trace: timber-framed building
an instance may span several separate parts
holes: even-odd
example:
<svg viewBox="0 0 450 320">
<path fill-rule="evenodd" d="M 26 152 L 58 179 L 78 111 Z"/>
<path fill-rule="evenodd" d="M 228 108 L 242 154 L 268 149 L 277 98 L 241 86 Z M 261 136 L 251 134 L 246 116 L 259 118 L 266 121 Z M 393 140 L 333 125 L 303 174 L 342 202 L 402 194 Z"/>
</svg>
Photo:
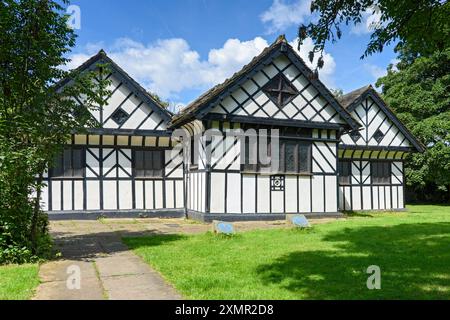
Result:
<svg viewBox="0 0 450 320">
<path fill-rule="evenodd" d="M 88 134 L 75 134 L 56 164 L 48 173 L 47 184 L 42 201 L 44 208 L 55 218 L 112 216 L 119 217 L 133 215 L 167 217 L 187 216 L 204 221 L 221 220 L 281 219 L 287 214 L 297 213 L 322 217 L 339 215 L 343 211 L 380 210 L 403 210 L 405 206 L 405 193 L 404 160 L 410 152 L 424 152 L 424 147 L 399 120 L 373 88 L 369 86 L 354 91 L 337 99 L 308 67 L 283 37 L 279 39 L 226 81 L 208 91 L 176 115 L 169 112 L 102 51 L 79 67 L 81 71 L 94 68 L 100 63 L 109 63 L 111 72 L 108 76 L 111 93 L 108 104 L 92 114 L 99 124 L 98 128 L 88 130 Z M 241 145 L 242 140 L 226 134 L 229 130 L 279 130 L 280 164 L 274 172 L 261 162 L 249 164 L 246 160 L 253 153 L 258 153 L 257 147 L 252 144 Z M 171 135 L 179 128 L 187 132 L 189 143 L 181 143 Z M 204 133 L 211 129 L 223 134 L 206 140 Z"/>
</svg>

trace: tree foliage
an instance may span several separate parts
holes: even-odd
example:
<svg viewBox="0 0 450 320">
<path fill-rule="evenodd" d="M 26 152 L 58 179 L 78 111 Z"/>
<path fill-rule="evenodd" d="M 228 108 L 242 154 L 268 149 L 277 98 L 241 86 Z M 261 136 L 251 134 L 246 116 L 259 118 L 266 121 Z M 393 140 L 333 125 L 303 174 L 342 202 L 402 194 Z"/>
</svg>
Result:
<svg viewBox="0 0 450 320">
<path fill-rule="evenodd" d="M 312 62 L 316 54 L 322 55 L 325 45 L 329 42 L 336 42 L 342 37 L 342 26 L 357 25 L 366 22 L 362 20 L 372 13 L 379 19 L 371 27 L 370 41 L 361 58 L 382 51 L 387 44 L 396 44 L 395 50 L 400 60 L 396 67 L 390 66 L 387 76 L 378 80 L 377 85 L 382 87 L 384 98 L 398 116 L 429 149 L 423 154 L 412 154 L 407 164 L 406 176 L 408 185 L 418 200 L 450 200 L 450 66 L 450 18 L 450 2 L 439 0 L 312 0 L 311 11 L 318 13 L 318 19 L 308 24 L 299 26 L 299 47 L 307 37 L 311 37 L 315 45 L 308 56 Z M 317 67 L 323 67 L 323 59 L 319 57 Z"/>
<path fill-rule="evenodd" d="M 150 92 L 150 94 L 154 100 L 160 104 L 163 108 L 168 109 L 170 106 L 170 102 L 167 101 L 163 99 L 157 94 L 153 92 Z"/>
<path fill-rule="evenodd" d="M 441 200 L 450 201 L 450 47 L 441 52 L 436 52 L 430 56 L 411 59 L 411 55 L 406 49 L 400 57 L 400 62 L 395 68 L 391 66 L 386 76 L 379 79 L 376 85 L 382 87 L 383 97 L 398 116 L 429 149 L 423 154 L 412 154 L 408 162 L 406 174 L 408 186 L 414 191 L 419 200 Z"/>
<path fill-rule="evenodd" d="M 447 1 L 437 0 L 313 0 L 311 6 L 311 13 L 319 13 L 319 19 L 306 25 L 301 25 L 298 30 L 300 47 L 304 39 L 311 37 L 315 45 L 309 56 L 312 62 L 316 53 L 322 54 L 327 41 L 335 42 L 342 37 L 342 25 L 356 25 L 362 23 L 365 14 L 377 14 L 379 21 L 373 25 L 370 41 L 362 57 L 370 55 L 377 52 L 381 52 L 386 45 L 397 42 L 401 45 L 407 44 L 411 50 L 422 55 L 429 55 L 437 51 L 441 51 L 450 46 L 450 29 L 449 25 L 450 5 Z M 318 59 L 318 68 L 323 67 L 323 59 Z"/>
<path fill-rule="evenodd" d="M 63 6 L 68 1 L 36 0 L 1 0 L 0 6 L 0 184 L 0 263 L 11 262 L 19 263 L 35 259 L 46 254 L 50 246 L 47 227 L 47 216 L 42 212 L 40 200 L 45 172 L 68 139 L 73 130 L 79 130 L 95 124 L 91 117 L 88 109 L 101 106 L 107 93 L 106 84 L 96 71 L 80 74 L 76 72 L 69 73 L 60 68 L 68 62 L 65 56 L 75 44 L 75 34 L 68 26 Z M 57 84 L 59 79 L 69 78 L 74 79 L 63 88 Z M 81 107 L 74 97 L 79 97 L 87 108 Z"/>
</svg>

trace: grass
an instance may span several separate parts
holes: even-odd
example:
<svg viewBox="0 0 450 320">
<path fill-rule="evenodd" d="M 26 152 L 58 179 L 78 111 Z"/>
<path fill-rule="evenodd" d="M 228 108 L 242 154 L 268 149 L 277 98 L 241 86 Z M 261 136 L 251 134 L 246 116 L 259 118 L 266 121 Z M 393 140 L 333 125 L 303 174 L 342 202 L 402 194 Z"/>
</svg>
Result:
<svg viewBox="0 0 450 320">
<path fill-rule="evenodd" d="M 38 286 L 39 282 L 38 273 L 39 268 L 38 264 L 28 264 L 19 266 L 16 265 L 0 266 L 0 300 L 27 300 L 31 298 L 34 293 L 34 289 Z"/>
<path fill-rule="evenodd" d="M 410 206 L 407 213 L 384 213 L 352 216 L 347 219 L 314 226 L 311 230 L 280 229 L 251 231 L 229 238 L 216 236 L 210 233 L 198 235 L 161 235 L 145 238 L 125 238 L 124 242 L 147 262 L 156 269 L 187 298 L 192 299 L 450 299 L 450 206 Z M 368 290 L 366 285 L 369 275 L 365 272 L 371 264 L 381 267 L 381 290 Z"/>
</svg>

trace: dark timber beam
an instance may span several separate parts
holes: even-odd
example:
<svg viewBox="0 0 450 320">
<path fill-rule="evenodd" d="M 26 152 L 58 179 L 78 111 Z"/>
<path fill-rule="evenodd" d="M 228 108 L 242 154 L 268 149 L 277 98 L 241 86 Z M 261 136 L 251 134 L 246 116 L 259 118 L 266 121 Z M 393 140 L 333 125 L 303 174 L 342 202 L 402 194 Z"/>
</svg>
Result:
<svg viewBox="0 0 450 320">
<path fill-rule="evenodd" d="M 86 129 L 86 132 L 73 132 L 73 134 L 81 135 L 85 134 L 94 135 L 107 135 L 128 136 L 143 136 L 147 137 L 151 136 L 160 137 L 171 137 L 172 132 L 167 130 L 148 130 L 126 129 L 109 129 L 96 128 L 92 129 Z"/>
<path fill-rule="evenodd" d="M 209 120 L 213 120 L 235 122 L 251 124 L 256 124 L 271 125 L 293 127 L 305 128 L 320 129 L 340 130 L 343 125 L 330 123 L 316 122 L 297 120 L 275 119 L 271 118 L 253 117 L 233 115 L 217 114 L 212 113 L 207 115 L 202 119 Z"/>
</svg>

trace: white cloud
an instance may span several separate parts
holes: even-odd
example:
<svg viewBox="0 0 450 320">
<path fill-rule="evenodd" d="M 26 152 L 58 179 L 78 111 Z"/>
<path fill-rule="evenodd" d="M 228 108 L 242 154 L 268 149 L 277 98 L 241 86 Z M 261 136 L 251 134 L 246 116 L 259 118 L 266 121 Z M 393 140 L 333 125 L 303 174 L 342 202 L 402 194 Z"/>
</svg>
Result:
<svg viewBox="0 0 450 320">
<path fill-rule="evenodd" d="M 75 68 L 79 66 L 83 63 L 88 59 L 90 58 L 92 54 L 82 53 L 76 53 L 78 54 L 73 54 L 69 56 L 70 61 L 65 65 L 61 67 L 64 70 L 70 70 Z"/>
<path fill-rule="evenodd" d="M 311 15 L 310 7 L 311 5 L 311 0 L 298 0 L 294 2 L 289 4 L 281 0 L 274 0 L 274 1 L 269 9 L 261 14 L 260 18 L 262 22 L 268 24 L 267 29 L 267 33 L 272 34 L 284 30 L 294 25 L 298 25 L 308 19 Z"/>
<path fill-rule="evenodd" d="M 350 30 L 351 35 L 352 34 L 359 35 L 367 34 L 372 32 L 379 27 L 380 27 L 381 23 L 380 18 L 381 20 L 381 14 L 378 8 L 371 8 L 373 9 L 366 10 L 362 15 L 362 19 L 361 23 L 358 24 L 353 26 Z"/>
<path fill-rule="evenodd" d="M 395 58 L 391 60 L 390 59 L 390 63 L 392 66 L 392 70 L 394 71 L 398 71 L 397 64 L 398 66 L 398 62 L 399 64 L 401 60 L 396 58 Z"/>
<path fill-rule="evenodd" d="M 386 68 L 383 68 L 376 65 L 366 63 L 364 66 L 363 66 L 366 71 L 376 80 L 379 78 L 383 77 L 388 74 Z"/>
<path fill-rule="evenodd" d="M 183 93 L 192 90 L 206 90 L 228 78 L 238 71 L 254 57 L 261 53 L 269 44 L 266 40 L 260 37 L 247 41 L 242 41 L 238 39 L 228 39 L 222 47 L 210 50 L 207 59 L 202 59 L 199 53 L 191 48 L 184 39 L 170 39 L 160 40 L 146 45 L 128 38 L 120 38 L 110 45 L 102 43 L 95 43 L 87 45 L 82 52 L 69 57 L 73 60 L 65 67 L 71 69 L 80 65 L 97 52 L 103 47 L 109 56 L 146 89 L 156 93 L 164 99 L 168 99 L 176 106 L 190 101 L 183 101 Z M 320 78 L 329 86 L 333 86 L 333 76 L 336 65 L 333 57 L 325 52 L 324 57 L 325 66 L 320 71 Z M 308 53 L 313 47 L 312 39 L 307 39 L 302 46 L 299 54 L 309 67 L 314 68 L 318 58 L 311 64 L 308 59 Z M 297 51 L 297 44 L 294 40 L 291 44 Z"/>
<path fill-rule="evenodd" d="M 159 40 L 154 43 L 146 45 L 128 38 L 117 39 L 111 46 L 105 46 L 108 55 L 133 77 L 149 90 L 157 93 L 165 99 L 177 99 L 180 92 L 191 89 L 205 89 L 221 82 L 230 76 L 262 51 L 269 44 L 263 38 L 257 37 L 249 41 L 241 41 L 237 39 L 228 39 L 222 48 L 210 50 L 207 60 L 202 60 L 198 52 L 191 49 L 188 43 L 183 39 L 176 38 L 172 39 Z M 89 44 L 82 53 L 75 54 L 69 57 L 73 60 L 66 67 L 70 69 L 80 65 L 100 49 L 100 44 Z"/>
<path fill-rule="evenodd" d="M 83 48 L 83 52 L 79 53 L 71 54 L 69 57 L 70 60 L 66 65 L 62 66 L 62 69 L 67 70 L 73 69 L 79 66 L 104 47 L 104 43 L 103 42 L 99 42 L 97 43 L 89 43 Z"/>
<path fill-rule="evenodd" d="M 250 62 L 253 58 L 261 53 L 269 44 L 266 40 L 260 37 L 257 37 L 252 40 L 242 42 L 237 39 L 231 39 L 227 40 L 222 48 L 218 49 L 213 49 L 209 52 L 208 61 L 213 69 L 211 74 L 213 82 L 219 82 L 215 79 L 225 79 L 242 68 L 246 64 Z"/>
<path fill-rule="evenodd" d="M 335 87 L 334 79 L 333 76 L 335 71 L 336 65 L 335 61 L 332 55 L 324 51 L 323 56 L 324 64 L 323 68 L 319 70 L 319 74 L 320 80 L 324 82 L 324 84 L 331 88 Z M 314 47 L 313 41 L 309 37 L 303 41 L 300 51 L 298 51 L 298 39 L 295 40 L 290 43 L 291 45 L 297 52 L 307 65 L 309 68 L 314 69 L 316 68 L 319 57 L 317 53 L 312 63 L 310 62 L 309 57 L 309 53 Z"/>
</svg>

